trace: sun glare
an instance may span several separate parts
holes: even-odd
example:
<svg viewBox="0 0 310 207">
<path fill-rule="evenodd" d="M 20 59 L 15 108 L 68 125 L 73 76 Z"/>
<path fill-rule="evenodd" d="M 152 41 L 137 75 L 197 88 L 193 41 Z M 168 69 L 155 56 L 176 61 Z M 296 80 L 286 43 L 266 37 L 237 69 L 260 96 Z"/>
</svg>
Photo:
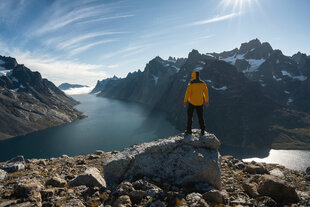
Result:
<svg viewBox="0 0 310 207">
<path fill-rule="evenodd" d="M 247 10 L 252 8 L 253 4 L 258 5 L 258 0 L 221 0 L 220 4 L 218 5 L 224 10 L 229 9 L 227 8 L 232 8 L 233 12 L 238 13 L 242 13 L 246 11 Z"/>
</svg>

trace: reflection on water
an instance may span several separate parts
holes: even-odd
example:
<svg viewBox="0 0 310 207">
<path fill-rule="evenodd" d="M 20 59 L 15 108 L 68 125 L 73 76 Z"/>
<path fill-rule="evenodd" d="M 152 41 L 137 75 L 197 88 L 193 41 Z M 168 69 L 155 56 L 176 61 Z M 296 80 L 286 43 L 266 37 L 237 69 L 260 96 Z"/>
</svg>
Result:
<svg viewBox="0 0 310 207">
<path fill-rule="evenodd" d="M 247 161 L 248 162 L 253 161 L 253 160 L 257 162 L 276 163 L 284 166 L 291 169 L 300 170 L 305 171 L 306 167 L 310 167 L 310 150 L 275 150 L 271 149 L 268 156 L 264 158 L 253 157 L 251 158 L 243 159 L 243 161 Z"/>
</svg>

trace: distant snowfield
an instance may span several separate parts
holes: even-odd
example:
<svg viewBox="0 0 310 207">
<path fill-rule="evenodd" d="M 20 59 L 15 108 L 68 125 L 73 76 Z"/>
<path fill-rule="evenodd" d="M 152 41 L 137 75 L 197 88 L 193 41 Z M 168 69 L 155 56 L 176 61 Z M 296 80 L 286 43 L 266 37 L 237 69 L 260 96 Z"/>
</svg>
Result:
<svg viewBox="0 0 310 207">
<path fill-rule="evenodd" d="M 63 92 L 69 95 L 85 94 L 89 93 L 94 87 L 82 87 L 80 88 L 72 88 L 67 90 L 63 90 Z"/>
</svg>

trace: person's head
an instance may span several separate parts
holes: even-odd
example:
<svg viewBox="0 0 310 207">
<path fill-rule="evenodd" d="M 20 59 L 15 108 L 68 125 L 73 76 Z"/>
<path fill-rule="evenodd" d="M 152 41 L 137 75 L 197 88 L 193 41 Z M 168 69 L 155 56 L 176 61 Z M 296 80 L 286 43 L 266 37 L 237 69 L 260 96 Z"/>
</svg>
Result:
<svg viewBox="0 0 310 207">
<path fill-rule="evenodd" d="M 191 80 L 197 80 L 195 79 L 199 80 L 200 78 L 200 72 L 195 70 L 194 70 L 191 75 Z"/>
</svg>

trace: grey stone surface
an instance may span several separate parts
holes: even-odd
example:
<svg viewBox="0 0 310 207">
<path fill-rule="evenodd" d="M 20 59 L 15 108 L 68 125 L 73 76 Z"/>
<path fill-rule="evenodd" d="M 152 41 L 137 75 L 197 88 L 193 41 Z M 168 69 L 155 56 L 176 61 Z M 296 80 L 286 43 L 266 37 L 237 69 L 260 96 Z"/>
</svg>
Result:
<svg viewBox="0 0 310 207">
<path fill-rule="evenodd" d="M 25 160 L 23 156 L 17 156 L 13 158 L 6 162 L 8 163 L 21 162 L 25 163 Z"/>
<path fill-rule="evenodd" d="M 104 179 L 100 174 L 100 171 L 96 168 L 92 167 L 94 168 L 87 168 L 84 174 L 78 176 L 68 183 L 68 184 L 70 187 L 84 185 L 90 187 L 96 187 L 94 186 L 102 187 L 106 187 L 106 183 Z"/>
<path fill-rule="evenodd" d="M 113 156 L 103 164 L 104 176 L 108 185 L 114 185 L 119 183 L 123 179 L 133 180 L 141 176 L 154 177 L 169 181 L 176 185 L 185 185 L 195 183 L 207 183 L 219 189 L 221 188 L 220 171 L 219 161 L 220 155 L 218 151 L 220 143 L 215 135 L 207 133 L 203 136 L 200 135 L 200 130 L 193 129 L 193 135 L 184 135 L 184 133 L 175 136 L 157 140 L 152 142 L 134 145 Z"/>
<path fill-rule="evenodd" d="M 7 172 L 3 170 L 0 169 L 0 181 L 6 178 L 7 174 Z"/>
<path fill-rule="evenodd" d="M 270 175 L 263 175 L 260 179 L 260 181 L 258 185 L 258 191 L 260 195 L 262 195 L 269 196 L 277 201 L 283 201 L 290 202 L 294 203 L 299 201 L 300 199 L 297 194 L 294 187 L 292 186 L 288 183 L 286 181 L 274 176 Z"/>
<path fill-rule="evenodd" d="M 0 169 L 1 169 L 9 173 L 16 172 L 25 168 L 25 166 L 23 162 L 11 162 L 6 164 L 5 164 L 1 166 L 0 165 Z"/>
</svg>

